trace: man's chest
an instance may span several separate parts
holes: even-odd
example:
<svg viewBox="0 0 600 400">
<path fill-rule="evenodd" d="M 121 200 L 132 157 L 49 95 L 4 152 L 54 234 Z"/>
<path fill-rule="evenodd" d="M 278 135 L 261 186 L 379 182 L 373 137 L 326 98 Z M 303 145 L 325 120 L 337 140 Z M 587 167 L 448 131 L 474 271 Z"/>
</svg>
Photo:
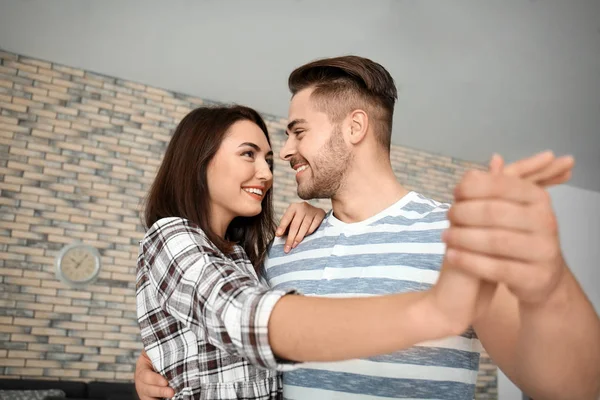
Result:
<svg viewBox="0 0 600 400">
<path fill-rule="evenodd" d="M 363 235 L 347 236 L 341 235 L 333 238 L 329 237 L 318 238 L 301 245 L 286 255 L 276 242 L 272 248 L 265 266 L 265 277 L 271 287 L 282 289 L 296 289 L 306 295 L 316 295 L 333 297 L 378 295 L 425 290 L 435 283 L 438 277 L 445 246 L 440 241 L 428 240 L 416 240 L 420 236 L 410 235 Z"/>
</svg>

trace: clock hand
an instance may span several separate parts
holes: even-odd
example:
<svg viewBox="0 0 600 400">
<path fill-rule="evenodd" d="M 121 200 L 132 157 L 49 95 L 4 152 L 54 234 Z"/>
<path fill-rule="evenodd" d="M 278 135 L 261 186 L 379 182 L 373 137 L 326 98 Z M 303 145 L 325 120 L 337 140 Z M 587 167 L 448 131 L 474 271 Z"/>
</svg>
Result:
<svg viewBox="0 0 600 400">
<path fill-rule="evenodd" d="M 88 255 L 86 254 L 82 260 L 81 258 L 81 261 L 77 264 L 76 268 L 77 268 L 86 260 Z"/>
</svg>

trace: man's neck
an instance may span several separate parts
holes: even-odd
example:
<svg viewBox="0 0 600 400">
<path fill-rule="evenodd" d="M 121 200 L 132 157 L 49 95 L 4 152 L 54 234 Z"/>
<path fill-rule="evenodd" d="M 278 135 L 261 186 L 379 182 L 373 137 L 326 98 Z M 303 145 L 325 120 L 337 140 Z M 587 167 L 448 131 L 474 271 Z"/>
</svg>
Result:
<svg viewBox="0 0 600 400">
<path fill-rule="evenodd" d="M 336 218 L 344 222 L 349 223 L 359 222 L 367 219 L 379 213 L 397 202 L 409 192 L 398 182 L 390 165 L 386 164 L 367 168 L 364 166 L 354 169 L 345 177 L 344 184 L 336 195 L 331 199 L 332 203 L 333 213 Z"/>
</svg>

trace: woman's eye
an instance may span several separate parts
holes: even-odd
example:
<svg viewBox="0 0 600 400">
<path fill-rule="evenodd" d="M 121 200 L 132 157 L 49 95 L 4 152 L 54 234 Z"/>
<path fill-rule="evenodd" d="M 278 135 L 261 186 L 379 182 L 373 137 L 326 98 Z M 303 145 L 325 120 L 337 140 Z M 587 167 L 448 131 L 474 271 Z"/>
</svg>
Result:
<svg viewBox="0 0 600 400">
<path fill-rule="evenodd" d="M 242 156 L 247 156 L 251 158 L 254 158 L 254 152 L 249 150 L 250 151 L 246 151 L 242 153 Z"/>
</svg>

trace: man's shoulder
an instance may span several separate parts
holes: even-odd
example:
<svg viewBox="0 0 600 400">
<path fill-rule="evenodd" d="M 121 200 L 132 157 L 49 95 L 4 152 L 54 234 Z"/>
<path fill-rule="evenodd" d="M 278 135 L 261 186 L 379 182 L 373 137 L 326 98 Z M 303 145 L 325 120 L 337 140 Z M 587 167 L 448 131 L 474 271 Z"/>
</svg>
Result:
<svg viewBox="0 0 600 400">
<path fill-rule="evenodd" d="M 404 206 L 403 208 L 414 210 L 428 211 L 433 212 L 437 212 L 449 209 L 451 205 L 450 203 L 437 200 L 422 194 L 418 192 L 412 192 L 412 195 L 409 200 Z"/>
<path fill-rule="evenodd" d="M 402 226 L 413 225 L 419 223 L 438 223 L 446 220 L 450 204 L 438 201 L 416 192 L 410 192 L 408 195 L 386 211 L 385 215 L 381 215 L 374 223 L 374 225 L 384 224 L 385 225 L 398 225 Z"/>
</svg>

